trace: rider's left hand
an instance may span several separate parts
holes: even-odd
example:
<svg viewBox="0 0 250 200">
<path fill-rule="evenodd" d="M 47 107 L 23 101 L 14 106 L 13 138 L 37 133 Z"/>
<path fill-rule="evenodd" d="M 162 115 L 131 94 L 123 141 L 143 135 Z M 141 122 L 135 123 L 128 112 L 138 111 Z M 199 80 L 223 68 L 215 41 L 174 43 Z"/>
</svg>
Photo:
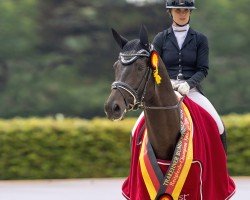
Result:
<svg viewBox="0 0 250 200">
<path fill-rule="evenodd" d="M 190 89 L 190 87 L 188 83 L 186 82 L 182 82 L 184 83 L 180 83 L 177 90 L 181 95 L 187 95 L 189 93 Z"/>
<path fill-rule="evenodd" d="M 177 81 L 173 80 L 171 80 L 172 88 L 177 91 L 178 87 L 179 87 L 179 83 Z"/>
</svg>

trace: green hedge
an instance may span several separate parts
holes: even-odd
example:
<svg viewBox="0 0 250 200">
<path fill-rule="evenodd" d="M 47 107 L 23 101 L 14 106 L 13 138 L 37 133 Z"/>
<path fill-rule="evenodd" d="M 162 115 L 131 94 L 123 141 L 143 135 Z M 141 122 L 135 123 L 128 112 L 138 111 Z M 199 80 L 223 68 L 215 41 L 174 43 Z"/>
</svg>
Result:
<svg viewBox="0 0 250 200">
<path fill-rule="evenodd" d="M 233 114 L 232 115 L 224 116 L 223 119 L 224 123 L 225 123 L 228 135 L 228 166 L 230 173 L 230 174 L 240 176 L 250 176 L 250 122 L 250 114 L 243 115 L 239 115 Z"/>
<path fill-rule="evenodd" d="M 134 123 L 135 119 L 129 119 L 119 122 L 111 122 L 105 119 L 81 120 L 83 119 L 64 119 L 59 117 L 58 119 L 47 118 L 43 119 L 23 119 L 1 120 L 0 123 L 0 179 L 35 179 L 70 178 L 119 177 L 128 175 L 130 154 L 130 131 Z M 246 115 L 240 116 L 236 115 L 224 116 L 229 135 L 229 168 L 232 175 L 250 175 L 250 151 L 249 147 L 250 135 L 250 115 Z"/>
<path fill-rule="evenodd" d="M 123 176 L 128 173 L 129 161 L 129 132 L 132 125 L 132 121 L 124 121 L 121 123 L 112 123 L 107 120 L 96 119 L 91 121 L 76 119 L 65 119 L 58 120 L 47 118 L 49 119 L 17 119 L 0 121 L 0 179 L 38 179 L 61 178 L 104 177 Z"/>
</svg>

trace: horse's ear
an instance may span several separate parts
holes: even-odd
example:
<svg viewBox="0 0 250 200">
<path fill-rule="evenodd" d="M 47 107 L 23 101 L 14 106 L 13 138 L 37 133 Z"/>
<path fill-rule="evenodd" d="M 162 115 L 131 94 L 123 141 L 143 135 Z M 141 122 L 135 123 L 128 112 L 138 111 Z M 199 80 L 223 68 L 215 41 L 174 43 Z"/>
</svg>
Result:
<svg viewBox="0 0 250 200">
<path fill-rule="evenodd" d="M 112 29 L 112 33 L 114 38 L 120 47 L 121 49 L 127 44 L 128 40 L 120 35 L 120 34 L 117 33 L 117 31 L 115 31 L 112 27 L 111 31 Z"/>
<path fill-rule="evenodd" d="M 145 25 L 142 25 L 140 31 L 140 43 L 144 46 L 149 50 L 149 46 L 148 35 L 147 29 Z"/>
</svg>

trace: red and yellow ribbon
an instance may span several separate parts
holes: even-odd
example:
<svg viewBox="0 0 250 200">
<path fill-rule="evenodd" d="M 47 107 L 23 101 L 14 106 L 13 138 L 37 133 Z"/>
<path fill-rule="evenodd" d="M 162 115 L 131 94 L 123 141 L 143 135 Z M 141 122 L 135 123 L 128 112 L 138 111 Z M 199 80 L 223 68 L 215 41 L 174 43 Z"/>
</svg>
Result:
<svg viewBox="0 0 250 200">
<path fill-rule="evenodd" d="M 147 131 L 145 131 L 142 145 L 139 159 L 142 176 L 151 200 L 155 200 L 161 194 L 167 194 L 160 199 L 171 199 L 171 196 L 174 200 L 178 200 L 180 194 L 189 172 L 193 158 L 193 126 L 191 117 L 187 107 L 182 102 L 181 109 L 181 128 L 182 126 L 181 136 L 178 142 L 174 153 L 173 158 L 167 172 L 164 178 L 161 170 L 158 165 L 152 146 L 148 140 Z M 170 198 L 168 196 L 169 194 Z"/>
</svg>

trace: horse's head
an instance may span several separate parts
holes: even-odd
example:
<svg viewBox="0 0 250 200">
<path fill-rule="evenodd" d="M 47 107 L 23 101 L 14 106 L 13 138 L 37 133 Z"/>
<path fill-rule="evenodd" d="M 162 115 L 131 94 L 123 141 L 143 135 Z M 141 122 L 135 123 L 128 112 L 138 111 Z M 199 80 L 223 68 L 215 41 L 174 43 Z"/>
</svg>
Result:
<svg viewBox="0 0 250 200">
<path fill-rule="evenodd" d="M 122 119 L 125 113 L 130 110 L 136 110 L 142 103 L 144 99 L 146 91 L 148 88 L 152 75 L 152 66 L 149 60 L 152 54 L 151 47 L 148 41 L 148 36 L 146 28 L 142 25 L 140 32 L 140 39 L 136 39 L 129 41 L 125 38 L 120 35 L 114 30 L 112 28 L 113 35 L 116 41 L 121 48 L 121 53 L 119 54 L 119 58 L 114 64 L 115 76 L 115 80 L 111 87 L 111 93 L 105 105 L 105 111 L 109 119 L 114 120 L 118 120 Z"/>
</svg>

